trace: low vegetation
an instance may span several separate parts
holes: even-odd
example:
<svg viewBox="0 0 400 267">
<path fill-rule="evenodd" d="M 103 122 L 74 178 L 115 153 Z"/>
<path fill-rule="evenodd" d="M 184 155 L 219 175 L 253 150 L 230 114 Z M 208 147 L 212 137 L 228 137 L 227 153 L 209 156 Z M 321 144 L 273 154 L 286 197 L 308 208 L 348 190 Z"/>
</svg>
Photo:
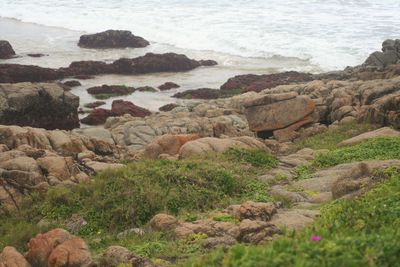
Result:
<svg viewBox="0 0 400 267">
<path fill-rule="evenodd" d="M 257 180 L 257 176 L 277 165 L 277 159 L 263 151 L 257 150 L 244 151 L 239 149 L 232 149 L 221 155 L 213 154 L 209 156 L 177 161 L 159 160 L 148 161 L 144 160 L 129 164 L 124 168 L 106 171 L 94 177 L 94 181 L 88 184 L 83 184 L 69 188 L 62 187 L 50 189 L 46 194 L 34 194 L 27 198 L 19 212 L 12 213 L 8 218 L 0 218 L 0 249 L 6 245 L 13 245 L 21 250 L 25 249 L 24 244 L 35 234 L 41 230 L 37 224 L 40 220 L 44 220 L 56 226 L 64 226 L 66 221 L 73 215 L 77 214 L 83 217 L 87 222 L 76 234 L 87 239 L 91 246 L 99 249 L 105 247 L 110 242 L 115 243 L 115 238 L 118 233 L 128 229 L 145 226 L 156 213 L 164 212 L 183 217 L 189 214 L 198 213 L 226 207 L 231 204 L 246 200 L 263 201 L 269 200 L 267 194 L 268 184 Z M 145 235 L 132 240 L 130 247 L 149 245 L 149 239 L 157 243 L 167 243 L 172 240 L 167 236 L 158 237 Z M 99 238 L 103 241 L 97 243 L 92 241 Z M 149 255 L 154 255 L 153 251 L 160 251 L 150 249 Z M 164 248 L 167 253 L 170 248 Z"/>
<path fill-rule="evenodd" d="M 265 266 L 350 266 L 397 266 L 400 253 L 400 247 L 398 243 L 400 236 L 398 229 L 400 225 L 400 171 L 396 169 L 390 169 L 376 175 L 378 179 L 385 180 L 381 184 L 361 198 L 353 200 L 342 199 L 325 206 L 322 211 L 322 215 L 314 225 L 300 232 L 289 232 L 282 238 L 260 247 L 237 245 L 226 251 L 220 250 L 188 262 L 184 266 L 223 266 L 236 267 Z"/>
</svg>

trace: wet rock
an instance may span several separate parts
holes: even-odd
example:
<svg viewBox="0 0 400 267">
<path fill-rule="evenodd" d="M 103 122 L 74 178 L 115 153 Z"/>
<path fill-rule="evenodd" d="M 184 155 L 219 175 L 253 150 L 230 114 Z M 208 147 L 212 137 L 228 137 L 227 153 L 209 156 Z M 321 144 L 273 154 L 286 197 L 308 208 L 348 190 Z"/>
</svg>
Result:
<svg viewBox="0 0 400 267">
<path fill-rule="evenodd" d="M 13 64 L 0 64 L 0 83 L 7 83 L 30 82 L 40 82 L 56 80 L 63 78 L 63 74 L 54 69 L 38 67 L 38 66 L 25 65 Z"/>
<path fill-rule="evenodd" d="M 31 53 L 26 55 L 30 56 L 28 57 L 38 58 L 42 57 L 47 56 L 47 55 L 40 53 Z"/>
<path fill-rule="evenodd" d="M 157 92 L 157 89 L 154 88 L 149 86 L 142 86 L 144 87 L 140 87 L 136 88 L 137 91 L 142 92 Z"/>
<path fill-rule="evenodd" d="M 96 101 L 94 102 L 88 103 L 84 105 L 85 108 L 89 108 L 93 109 L 106 104 L 106 102 L 102 101 Z"/>
<path fill-rule="evenodd" d="M 140 107 L 133 104 L 132 102 L 120 100 L 116 100 L 112 102 L 112 107 L 111 111 L 114 116 L 120 116 L 125 114 L 129 114 L 135 117 L 144 117 L 152 114 L 151 113 L 151 112 L 146 109 Z"/>
<path fill-rule="evenodd" d="M 108 86 L 110 85 L 101 85 L 103 86 L 99 86 L 88 88 L 87 91 L 88 93 L 95 96 L 97 98 L 102 98 L 102 99 L 116 96 L 127 95 L 133 93 L 136 89 L 133 87 L 114 85 Z"/>
<path fill-rule="evenodd" d="M 0 107 L 0 123 L 8 125 L 30 126 L 48 129 L 71 129 L 79 127 L 79 122 L 77 110 L 79 105 L 79 98 L 69 92 L 65 92 L 63 88 L 57 84 L 45 83 L 38 84 L 26 83 L 20 83 L 18 84 L 4 84 L 0 85 L 0 103 L 3 103 Z"/>
<path fill-rule="evenodd" d="M 219 64 L 216 62 L 217 61 L 212 60 L 201 60 L 198 62 L 202 65 L 200 66 L 214 66 Z"/>
<path fill-rule="evenodd" d="M 66 77 L 80 75 L 87 75 L 85 76 L 104 74 L 113 74 L 114 70 L 112 66 L 104 62 L 100 61 L 75 61 L 77 62 L 73 62 L 66 68 L 61 68 L 56 71 L 63 77 Z"/>
<path fill-rule="evenodd" d="M 162 214 L 158 214 L 153 217 L 150 222 L 150 225 L 153 230 L 160 231 L 172 230 L 173 229 L 179 224 L 178 220 L 174 217 L 170 215 L 160 213 Z"/>
<path fill-rule="evenodd" d="M 71 81 L 66 81 L 62 83 L 67 86 L 72 88 L 73 87 L 81 86 L 81 83 L 79 81 L 75 80 L 69 80 Z"/>
<path fill-rule="evenodd" d="M 143 38 L 138 36 L 133 35 L 130 31 L 113 30 L 109 30 L 104 32 L 94 34 L 84 35 L 81 36 L 79 41 L 78 46 L 86 48 L 125 48 L 129 47 L 134 48 L 140 48 L 148 46 L 150 43 Z"/>
<path fill-rule="evenodd" d="M 159 111 L 166 112 L 173 110 L 174 108 L 181 107 L 177 104 L 173 103 L 169 104 L 163 106 L 159 108 Z"/>
<path fill-rule="evenodd" d="M 235 77 L 229 79 L 226 83 L 221 86 L 221 90 L 240 90 L 244 92 L 252 91 L 259 92 L 263 90 L 275 87 L 280 85 L 284 85 L 293 83 L 306 82 L 312 80 L 312 75 L 310 74 L 301 73 L 290 71 L 291 72 L 286 72 L 274 74 L 260 75 L 254 75 L 252 74 L 235 76 Z"/>
<path fill-rule="evenodd" d="M 188 90 L 174 94 L 173 97 L 183 99 L 215 99 L 220 98 L 223 94 L 221 90 L 206 88 L 199 88 L 201 89 Z"/>
<path fill-rule="evenodd" d="M 10 43 L 9 42 L 4 40 L 0 40 L 0 59 L 9 59 L 15 56 L 15 52 L 12 47 Z"/>
<path fill-rule="evenodd" d="M 31 266 L 24 257 L 24 256 L 19 253 L 14 247 L 6 246 L 0 254 L 0 267 L 31 267 Z"/>
<path fill-rule="evenodd" d="M 175 88 L 179 88 L 180 86 L 178 84 L 171 82 L 167 82 L 163 84 L 159 86 L 158 85 L 158 89 L 160 89 L 162 91 L 173 89 Z"/>
</svg>

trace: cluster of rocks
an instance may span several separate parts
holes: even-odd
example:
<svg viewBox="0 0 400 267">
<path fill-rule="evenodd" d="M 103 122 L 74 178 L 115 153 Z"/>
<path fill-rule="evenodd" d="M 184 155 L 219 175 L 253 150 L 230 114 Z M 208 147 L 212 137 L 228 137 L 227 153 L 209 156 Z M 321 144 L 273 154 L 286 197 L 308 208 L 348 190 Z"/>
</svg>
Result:
<svg viewBox="0 0 400 267">
<path fill-rule="evenodd" d="M 111 110 L 100 108 L 96 108 L 91 111 L 89 115 L 81 120 L 82 123 L 89 125 L 97 125 L 104 124 L 109 117 L 116 116 L 121 116 L 127 114 L 136 117 L 143 117 L 151 115 L 150 111 L 144 108 L 137 106 L 131 102 L 122 100 L 115 100 L 112 102 L 112 106 Z M 96 103 L 97 105 L 102 103 Z"/>
<path fill-rule="evenodd" d="M 363 65 L 366 66 L 375 66 L 381 68 L 387 67 L 388 65 L 400 63 L 400 39 L 392 40 L 393 39 L 388 39 L 383 42 L 382 47 L 382 52 L 378 51 L 371 54 L 364 63 Z"/>
<path fill-rule="evenodd" d="M 58 80 L 63 78 L 81 75 L 119 74 L 131 75 L 164 72 L 176 72 L 192 70 L 201 66 L 210 66 L 218 64 L 214 61 L 193 60 L 182 54 L 170 53 L 161 54 L 147 53 L 146 55 L 132 59 L 122 58 L 109 64 L 101 61 L 84 61 L 72 62 L 69 67 L 56 69 L 44 68 L 36 66 L 13 64 L 0 64 L 0 83 L 35 82 Z"/>
<path fill-rule="evenodd" d="M 24 195 L 37 191 L 46 191 L 52 186 L 68 186 L 89 181 L 91 175 L 108 168 L 122 167 L 124 165 L 116 163 L 128 157 L 123 151 L 115 145 L 111 136 L 98 129 L 87 129 L 86 136 L 78 132 L 73 133 L 59 130 L 48 131 L 36 128 L 0 125 L 0 214 L 6 214 L 11 210 L 17 208 Z"/>
<path fill-rule="evenodd" d="M 88 247 L 84 240 L 71 234 L 65 230 L 61 229 L 54 229 L 43 234 L 39 234 L 31 239 L 27 244 L 28 251 L 25 256 L 20 253 L 13 247 L 5 247 L 0 255 L 0 267 L 29 267 L 34 266 L 63 267 L 69 266 L 84 267 L 116 267 L 122 264 L 129 264 L 130 266 L 145 267 L 156 267 L 149 259 L 135 255 L 126 248 L 118 246 L 110 246 L 105 250 L 98 260 L 93 259 Z"/>
<path fill-rule="evenodd" d="M 218 246 L 231 246 L 238 242 L 242 243 L 261 244 L 273 240 L 275 235 L 281 234 L 281 229 L 274 224 L 276 216 L 281 216 L 279 210 L 280 206 L 279 204 L 248 201 L 240 205 L 233 205 L 213 215 L 214 219 L 203 219 L 192 222 L 183 222 L 168 214 L 158 214 L 151 219 L 150 226 L 155 231 L 168 231 L 173 233 L 179 238 L 187 238 L 195 234 L 201 234 L 205 236 L 203 244 L 206 248 L 212 248 Z M 300 216 L 304 216 L 309 218 L 308 222 L 303 221 L 302 227 L 313 221 L 314 218 L 319 215 L 317 211 L 305 210 L 296 210 Z M 221 221 L 217 218 L 232 218 L 231 221 Z"/>
</svg>

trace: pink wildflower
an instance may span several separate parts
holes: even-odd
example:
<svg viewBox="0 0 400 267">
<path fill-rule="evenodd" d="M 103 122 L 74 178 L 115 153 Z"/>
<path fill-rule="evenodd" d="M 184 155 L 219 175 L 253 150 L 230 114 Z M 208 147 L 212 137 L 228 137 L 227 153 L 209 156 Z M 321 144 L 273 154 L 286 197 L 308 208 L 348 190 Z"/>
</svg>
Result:
<svg viewBox="0 0 400 267">
<path fill-rule="evenodd" d="M 322 240 L 322 237 L 317 235 L 312 235 L 314 236 L 311 236 L 310 240 L 313 241 L 318 242 Z"/>
</svg>

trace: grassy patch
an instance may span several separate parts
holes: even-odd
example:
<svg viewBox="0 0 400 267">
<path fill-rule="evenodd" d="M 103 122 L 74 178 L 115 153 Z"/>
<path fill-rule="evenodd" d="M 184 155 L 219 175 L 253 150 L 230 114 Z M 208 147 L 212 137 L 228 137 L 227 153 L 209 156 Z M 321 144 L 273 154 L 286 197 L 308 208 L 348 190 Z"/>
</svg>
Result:
<svg viewBox="0 0 400 267">
<path fill-rule="evenodd" d="M 400 138 L 392 137 L 393 138 L 388 137 L 386 138 L 378 138 L 369 140 L 364 143 L 359 144 L 354 146 L 336 149 L 326 153 L 318 155 L 312 164 L 317 167 L 326 167 L 333 166 L 345 163 L 367 160 L 381 160 L 396 159 L 400 159 Z"/>
<path fill-rule="evenodd" d="M 400 237 L 400 208 L 400 171 L 392 169 L 384 174 L 379 179 L 386 178 L 387 180 L 361 198 L 354 200 L 343 199 L 332 203 L 322 210 L 322 215 L 313 226 L 297 233 L 288 233 L 284 239 L 274 241 L 268 245 L 258 247 L 238 245 L 226 251 L 220 250 L 189 262 L 184 266 L 227 266 L 231 267 L 270 266 L 313 266 L 317 267 L 322 266 L 397 266 L 400 253 L 400 247 L 398 241 Z M 320 241 L 310 240 L 316 236 L 322 237 Z"/>
<path fill-rule="evenodd" d="M 298 150 L 306 147 L 318 150 L 319 149 L 327 149 L 331 150 L 336 148 L 339 143 L 345 140 L 366 132 L 373 130 L 377 128 L 376 126 L 369 124 L 349 123 L 347 124 L 339 125 L 335 128 L 328 129 L 326 132 L 322 133 L 316 135 L 300 141 L 296 141 L 294 146 Z"/>
<path fill-rule="evenodd" d="M 268 184 L 258 181 L 256 177 L 276 165 L 276 159 L 266 153 L 257 150 L 251 151 L 231 150 L 236 151 L 223 154 L 213 154 L 206 157 L 189 159 L 177 161 L 159 160 L 148 161 L 144 160 L 129 164 L 124 168 L 106 171 L 96 176 L 92 182 L 67 188 L 52 188 L 45 194 L 36 193 L 26 198 L 19 212 L 15 211 L 7 218 L 0 218 L 0 249 L 6 245 L 14 245 L 23 252 L 26 242 L 41 230 L 35 225 L 43 218 L 62 228 L 66 220 L 74 214 L 80 214 L 88 223 L 77 234 L 83 237 L 97 250 L 113 243 L 118 233 L 128 229 L 145 226 L 154 215 L 161 212 L 165 212 L 179 216 L 190 214 L 189 220 L 195 218 L 197 214 L 239 203 L 246 200 L 262 201 L 267 199 Z M 178 242 L 164 236 L 157 238 L 153 236 L 149 236 L 132 240 L 131 247 L 135 244 L 144 246 L 148 243 Z M 151 255 L 160 255 L 171 249 L 167 246 L 166 250 L 148 248 Z"/>
</svg>

